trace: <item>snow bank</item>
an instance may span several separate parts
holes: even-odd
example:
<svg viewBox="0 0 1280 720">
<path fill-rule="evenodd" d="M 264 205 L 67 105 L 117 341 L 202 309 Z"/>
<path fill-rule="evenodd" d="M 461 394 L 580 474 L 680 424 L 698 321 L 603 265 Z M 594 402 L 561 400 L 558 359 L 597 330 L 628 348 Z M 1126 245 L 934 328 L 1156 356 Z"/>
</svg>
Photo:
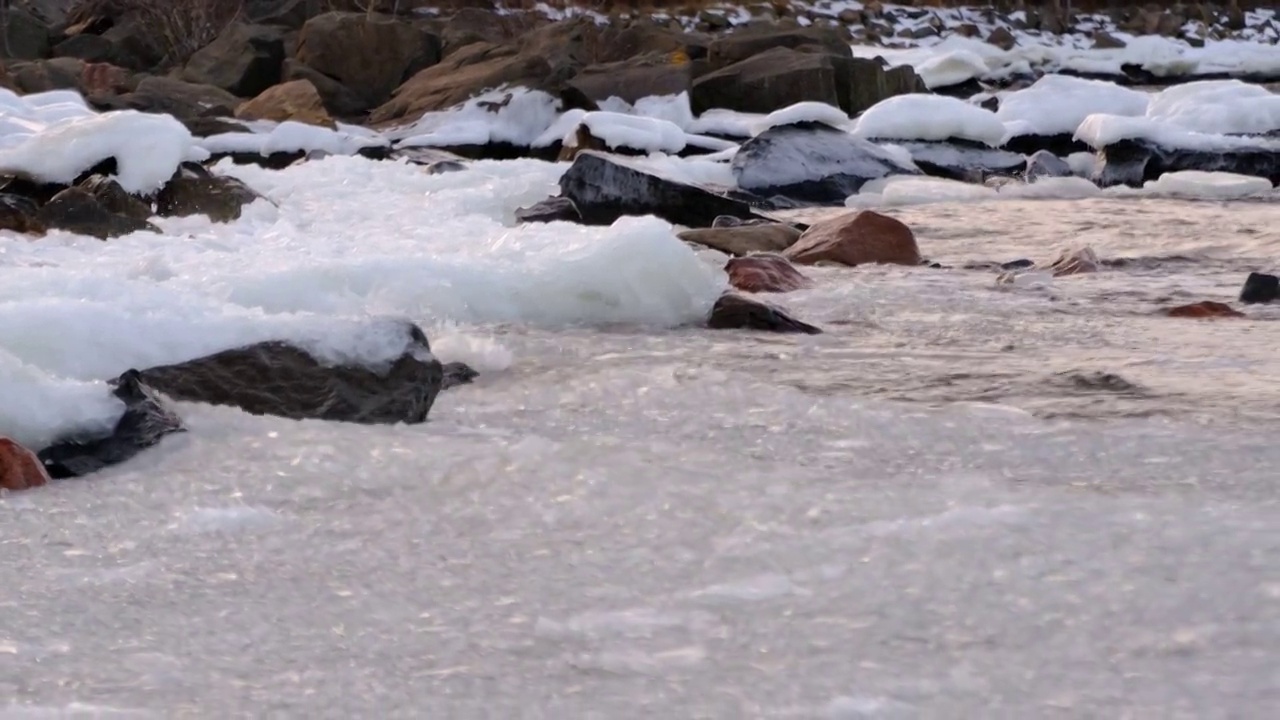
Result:
<svg viewBox="0 0 1280 720">
<path fill-rule="evenodd" d="M 442 111 L 427 113 L 410 125 L 385 134 L 400 147 L 442 147 L 504 143 L 524 147 L 531 147 L 560 117 L 560 101 L 545 92 L 519 87 L 493 90 L 470 99 L 458 107 Z"/>
<path fill-rule="evenodd" d="M 116 178 L 125 190 L 136 193 L 149 193 L 157 190 L 169 180 L 182 162 L 207 160 L 208 154 L 194 145 L 194 140 L 188 129 L 171 116 L 142 113 L 130 110 L 97 113 L 90 109 L 79 94 L 71 91 L 57 91 L 20 97 L 8 90 L 0 89 L 0 173 L 10 173 L 49 183 L 71 183 L 81 174 L 107 159 L 116 158 Z"/>
<path fill-rule="evenodd" d="M 994 113 L 955 98 L 922 94 L 909 94 L 889 98 L 878 103 L 864 112 L 859 118 L 853 130 L 853 134 L 870 139 L 886 139 L 939 141 L 953 138 L 977 141 L 994 147 L 1003 144 L 1006 133 L 1005 126 Z"/>
<path fill-rule="evenodd" d="M 1093 114 L 1106 114 L 1120 116 L 1140 116 L 1146 114 L 1150 96 L 1146 93 L 1122 87 L 1107 81 L 1091 80 L 1059 75 L 1046 75 L 1027 88 L 1002 94 L 996 116 L 1005 126 L 1010 136 L 1072 134 L 1086 117 Z"/>
<path fill-rule="evenodd" d="M 1262 134 L 1280 129 L 1280 97 L 1261 86 L 1234 80 L 1214 80 L 1193 82 L 1171 87 L 1153 96 L 1145 113 L 1147 117 L 1198 133 L 1231 134 Z"/>
<path fill-rule="evenodd" d="M 389 143 L 376 133 L 357 126 L 341 125 L 336 130 L 292 121 L 276 123 L 268 121 L 258 121 L 249 133 L 237 132 L 219 134 L 196 140 L 199 146 L 212 154 L 233 153 L 254 153 L 266 156 L 275 153 L 308 152 L 320 151 L 335 154 L 350 155 L 368 147 L 381 147 Z"/>
</svg>

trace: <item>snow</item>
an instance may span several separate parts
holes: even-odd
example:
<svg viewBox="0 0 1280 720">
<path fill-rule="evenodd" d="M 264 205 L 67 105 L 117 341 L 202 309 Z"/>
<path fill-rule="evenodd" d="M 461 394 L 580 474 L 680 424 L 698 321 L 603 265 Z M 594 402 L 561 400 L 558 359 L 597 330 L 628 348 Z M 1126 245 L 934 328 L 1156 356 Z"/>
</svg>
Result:
<svg viewBox="0 0 1280 720">
<path fill-rule="evenodd" d="M 1098 150 L 1125 139 L 1146 140 L 1163 147 L 1216 152 L 1250 148 L 1269 148 L 1280 150 L 1280 140 L 1262 138 L 1240 137 L 1196 132 L 1182 129 L 1170 123 L 1147 117 L 1125 117 L 1103 114 L 1095 114 L 1088 117 L 1080 124 L 1073 137 Z"/>
<path fill-rule="evenodd" d="M 377 134 L 355 126 L 339 126 L 337 130 L 293 121 L 263 123 L 261 131 L 245 133 L 241 132 L 225 133 L 198 139 L 197 144 L 212 154 L 235 153 L 252 153 L 266 156 L 274 153 L 309 152 L 318 151 L 344 155 L 353 154 L 364 148 L 385 146 L 388 142 Z"/>
<path fill-rule="evenodd" d="M 19 97 L 11 91 L 0 88 L 0 172 L 24 176 L 40 182 L 67 184 L 105 159 L 116 158 L 117 167 L 115 178 L 126 191 L 137 193 L 153 193 L 170 179 L 182 162 L 207 160 L 208 153 L 195 146 L 191 133 L 173 117 L 127 110 L 97 113 L 87 107 L 79 94 L 69 91 L 56 91 Z"/>
<path fill-rule="evenodd" d="M 1145 113 L 1149 118 L 1195 132 L 1210 134 L 1261 134 L 1280 129 L 1280 97 L 1261 86 L 1236 80 L 1212 80 L 1181 84 L 1163 90 L 1151 98 Z"/>
<path fill-rule="evenodd" d="M 1161 196 L 1196 199 L 1233 200 L 1271 197 L 1275 195 L 1270 182 L 1264 178 L 1220 172 L 1179 171 L 1162 174 L 1158 179 L 1145 182 L 1143 188 L 1147 193 Z"/>
<path fill-rule="evenodd" d="M 996 116 L 1005 126 L 1010 136 L 1073 134 L 1082 121 L 1091 114 L 1107 114 L 1119 116 L 1139 116 L 1146 113 L 1150 97 L 1147 93 L 1119 86 L 1107 81 L 1091 80 L 1059 75 L 1046 75 L 1027 88 L 1002 94 Z"/>
<path fill-rule="evenodd" d="M 555 124 L 560 116 L 560 101 L 547 93 L 522 87 L 491 90 L 468 100 L 460 106 L 441 111 L 427 113 L 413 123 L 386 133 L 388 138 L 397 142 L 399 147 L 443 147 L 504 143 L 529 148 Z"/>
<path fill-rule="evenodd" d="M 888 139 L 938 141 L 950 139 L 966 139 L 984 143 L 994 147 L 1004 143 L 1006 128 L 994 113 L 955 98 L 922 94 L 908 94 L 885 99 L 865 111 L 858 119 L 853 131 L 855 135 L 870 139 Z"/>
<path fill-rule="evenodd" d="M 847 114 L 839 108 L 821 102 L 807 101 L 791 105 L 768 114 L 761 120 L 751 123 L 752 135 L 758 135 L 774 127 L 802 123 L 821 123 L 837 129 L 849 129 L 851 122 Z"/>
<path fill-rule="evenodd" d="M 915 70 L 929 89 L 942 88 L 960 84 L 969 80 L 985 76 L 990 71 L 984 57 L 971 50 L 958 50 L 943 53 L 927 58 L 915 66 Z"/>
<path fill-rule="evenodd" d="M 610 149 L 627 148 L 652 152 L 678 153 L 687 146 L 686 134 L 680 127 L 669 121 L 647 117 L 627 115 L 613 112 L 598 111 L 585 113 L 580 122 L 594 136 L 605 142 Z M 565 144 L 573 144 L 573 137 L 571 132 L 564 139 Z"/>
</svg>

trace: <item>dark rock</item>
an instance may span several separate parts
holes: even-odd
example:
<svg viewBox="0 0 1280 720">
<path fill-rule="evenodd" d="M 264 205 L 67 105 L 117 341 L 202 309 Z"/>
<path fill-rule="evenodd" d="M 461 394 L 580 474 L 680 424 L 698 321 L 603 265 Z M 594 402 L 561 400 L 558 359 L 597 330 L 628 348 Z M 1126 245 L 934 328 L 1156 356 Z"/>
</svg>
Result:
<svg viewBox="0 0 1280 720">
<path fill-rule="evenodd" d="M 766 197 L 782 196 L 799 203 L 822 204 L 841 204 L 868 181 L 891 175 L 919 175 L 920 171 L 903 165 L 891 154 L 876 144 L 820 123 L 800 123 L 772 128 L 742 144 L 732 160 L 732 169 L 741 189 Z"/>
<path fill-rule="evenodd" d="M 802 49 L 820 54 L 853 56 L 847 41 L 838 30 L 817 27 L 789 29 L 778 31 L 769 25 L 762 30 L 746 30 L 716 39 L 708 47 L 708 60 L 712 68 L 721 69 L 778 48 L 789 50 Z"/>
<path fill-rule="evenodd" d="M 284 62 L 283 81 L 307 80 L 316 88 L 325 107 L 332 116 L 339 118 L 352 118 L 363 114 L 370 108 L 370 104 L 354 91 L 336 80 L 293 59 L 289 59 Z"/>
<path fill-rule="evenodd" d="M 371 106 L 385 102 L 397 86 L 414 73 L 437 63 L 441 58 L 441 39 L 416 24 L 402 22 L 388 17 L 363 13 L 331 12 L 309 19 L 302 29 L 297 56 L 300 62 L 343 83 L 357 93 Z"/>
<path fill-rule="evenodd" d="M 282 32 L 276 28 L 235 23 L 222 32 L 212 43 L 196 52 L 187 63 L 182 73 L 182 79 L 194 83 L 215 86 L 240 97 L 253 97 L 281 82 L 285 52 Z"/>
<path fill-rule="evenodd" d="M 88 62 L 101 62 L 114 63 L 116 59 L 116 47 L 114 43 L 98 35 L 80 34 L 71 37 L 57 44 L 52 51 L 53 57 L 68 57 L 75 58 Z"/>
<path fill-rule="evenodd" d="M 112 213 L 128 217 L 140 221 L 146 222 L 153 214 L 150 205 L 125 191 L 116 181 L 102 175 L 91 175 L 79 183 L 78 187 L 87 192 L 107 210 Z"/>
<path fill-rule="evenodd" d="M 819 334 L 823 331 L 816 327 L 794 318 L 781 309 L 731 292 L 726 292 L 715 302 L 706 325 L 712 329 L 745 329 L 784 333 Z"/>
<path fill-rule="evenodd" d="M 72 187 L 58 193 L 40 209 L 38 217 L 45 226 L 94 237 L 104 240 L 144 230 L 158 233 L 159 229 L 147 221 L 113 212 L 87 190 L 79 187 Z"/>
<path fill-rule="evenodd" d="M 246 126 L 233 120 L 223 117 L 198 117 L 181 120 L 187 128 L 195 137 L 203 138 L 226 133 L 247 133 L 252 131 Z"/>
<path fill-rule="evenodd" d="M 714 228 L 728 228 L 775 224 L 776 221 L 763 218 L 758 218 L 744 219 L 729 215 L 722 215 L 715 218 L 711 226 Z"/>
<path fill-rule="evenodd" d="M 302 349 L 286 342 L 271 341 L 228 350 L 187 362 L 144 370 L 139 374 L 142 382 L 175 400 L 238 407 L 249 414 L 370 424 L 423 423 L 444 383 L 444 368 L 431 353 L 426 337 L 418 327 L 405 322 L 406 342 L 403 352 L 387 364 L 369 367 L 351 364 L 327 365 Z M 453 376 L 455 383 L 467 374 L 455 365 Z"/>
<path fill-rule="evenodd" d="M 656 171 L 642 167 L 627 159 L 591 151 L 581 152 L 559 180 L 562 196 L 572 200 L 588 225 L 609 225 L 624 215 L 655 215 L 671 223 L 694 227 L 708 227 L 718 215 L 731 215 L 744 218 L 754 218 L 752 206 L 747 203 L 707 189 L 660 176 Z"/>
<path fill-rule="evenodd" d="M 673 63 L 668 55 L 653 55 L 622 61 L 588 66 L 567 83 L 592 101 L 599 102 L 616 96 L 630 104 L 645 97 L 675 95 L 689 91 L 691 84 L 691 67 L 689 63 Z"/>
<path fill-rule="evenodd" d="M 467 165 L 462 162 L 453 160 L 441 160 L 430 164 L 426 167 L 425 172 L 430 175 L 444 174 L 463 171 L 467 169 Z"/>
<path fill-rule="evenodd" d="M 968 182 L 981 182 L 991 175 L 1009 176 L 1023 173 L 1028 159 L 1020 154 L 993 148 L 971 141 L 953 140 L 941 142 L 917 141 L 904 141 L 896 143 L 911 153 L 913 161 L 926 175 Z"/>
<path fill-rule="evenodd" d="M 60 440 L 36 454 L 52 478 L 60 479 L 84 476 L 131 459 L 140 452 L 157 444 L 166 435 L 186 431 L 179 417 L 166 407 L 156 393 L 142 381 L 137 371 L 131 369 L 112 382 L 114 386 L 113 394 L 125 403 L 125 412 L 108 435 L 75 435 Z"/>
<path fill-rule="evenodd" d="M 213 222 L 229 222 L 240 217 L 244 206 L 262 197 L 238 179 L 227 176 L 215 176 L 200 165 L 188 163 L 182 166 L 175 175 L 156 196 L 157 214 L 163 217 L 182 217 L 199 214 L 207 215 Z"/>
<path fill-rule="evenodd" d="M 40 60 L 27 63 L 13 63 L 10 69 L 12 82 L 21 93 L 28 94 L 64 89 L 80 90 L 85 63 L 80 60 L 72 58 L 56 58 L 51 60 Z"/>
<path fill-rule="evenodd" d="M 1249 304 L 1269 303 L 1280 299 L 1280 276 L 1254 272 L 1248 276 L 1239 295 L 1239 300 L 1244 303 Z"/>
<path fill-rule="evenodd" d="M 1006 51 L 1012 50 L 1017 44 L 1017 40 L 1011 31 L 1004 27 L 999 27 L 992 31 L 986 40 L 990 44 L 994 45 Z"/>
<path fill-rule="evenodd" d="M 1044 177 L 1054 178 L 1059 177 L 1068 177 L 1073 175 L 1071 168 L 1066 161 L 1047 151 L 1042 150 L 1036 152 L 1026 159 L 1026 168 L 1023 177 L 1029 182 Z"/>
<path fill-rule="evenodd" d="M 781 252 L 795 243 L 801 235 L 800 231 L 789 225 L 782 223 L 770 223 L 728 227 L 699 228 L 683 231 L 677 234 L 681 240 L 717 250 L 733 256 L 741 256 L 762 252 Z"/>
<path fill-rule="evenodd" d="M 121 18 L 100 35 L 115 46 L 113 64 L 135 71 L 141 72 L 155 69 L 164 59 L 165 51 L 161 46 L 163 41 L 157 37 L 151 24 L 138 20 Z"/>
<path fill-rule="evenodd" d="M 560 221 L 577 223 L 582 222 L 582 216 L 574 202 L 566 197 L 553 197 L 539 202 L 527 208 L 518 208 L 515 213 L 516 220 L 523 223 L 538 222 L 555 222 Z"/>
<path fill-rule="evenodd" d="M 50 31 L 47 25 L 30 14 L 21 10 L 8 9 L 9 4 L 5 3 L 4 10 L 0 10 L 0 22 L 4 35 L 3 42 L 0 42 L 0 57 L 15 59 L 39 59 L 49 56 L 51 42 Z"/>
<path fill-rule="evenodd" d="M 1006 271 L 1010 270 L 1027 269 L 1034 267 L 1035 265 L 1034 261 L 1027 259 L 1018 259 L 999 264 L 999 268 Z"/>
<path fill-rule="evenodd" d="M 1074 139 L 1073 134 L 1069 134 L 1037 135 L 1031 134 L 1014 136 L 1007 139 L 1001 148 L 1005 150 L 1029 156 L 1041 151 L 1046 151 L 1061 158 L 1079 152 L 1093 152 L 1087 144 Z"/>
<path fill-rule="evenodd" d="M 1156 179 L 1165 173 L 1185 170 L 1216 171 L 1267 178 L 1273 185 L 1280 184 L 1280 151 L 1268 147 L 1246 148 L 1233 148 L 1216 151 L 1164 148 L 1145 140 L 1123 140 L 1101 149 L 1093 180 L 1102 188 L 1121 184 L 1139 187 L 1146 181 Z"/>
<path fill-rule="evenodd" d="M 138 83 L 136 90 L 119 98 L 127 107 L 141 111 L 173 115 L 180 120 L 205 117 L 231 117 L 241 100 L 223 89 L 210 85 L 191 83 L 167 77 L 146 77 Z"/>
<path fill-rule="evenodd" d="M 700 114 L 714 108 L 755 113 L 767 113 L 804 101 L 820 102 L 839 107 L 840 103 L 835 66 L 827 56 L 793 50 L 783 47 L 775 47 L 762 53 L 697 78 L 693 83 L 690 96 L 693 113 Z"/>
<path fill-rule="evenodd" d="M 38 204 L 26 196 L 8 193 L 0 193 L 0 230 L 6 230 L 18 233 L 39 236 L 45 234 L 47 227 L 40 217 Z"/>
<path fill-rule="evenodd" d="M 479 374 L 476 370 L 461 362 L 451 362 L 442 364 L 443 377 L 441 390 L 445 390 L 459 385 L 470 384 Z"/>
</svg>

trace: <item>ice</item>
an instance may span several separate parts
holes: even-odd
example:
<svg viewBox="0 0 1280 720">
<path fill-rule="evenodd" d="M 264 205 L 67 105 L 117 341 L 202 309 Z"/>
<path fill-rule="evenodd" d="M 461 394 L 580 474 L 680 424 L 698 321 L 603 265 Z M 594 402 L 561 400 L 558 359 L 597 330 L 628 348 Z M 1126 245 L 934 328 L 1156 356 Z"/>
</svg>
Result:
<svg viewBox="0 0 1280 720">
<path fill-rule="evenodd" d="M 523 147 L 531 147 L 560 118 L 560 101 L 545 92 L 521 87 L 488 91 L 470 99 L 458 107 L 425 114 L 415 122 L 386 134 L 390 139 L 397 140 L 400 147 L 440 147 L 505 143 Z"/>
<path fill-rule="evenodd" d="M 821 102 L 805 101 L 772 112 L 759 121 L 752 123 L 751 128 L 754 135 L 758 135 L 773 127 L 807 122 L 824 124 L 839 129 L 849 129 L 852 123 L 849 117 L 843 110 Z"/>
<path fill-rule="evenodd" d="M 198 145 L 213 154 L 232 153 L 254 153 L 266 156 L 275 153 L 310 152 L 319 151 L 335 154 L 349 155 L 368 147 L 386 146 L 387 141 L 378 135 L 354 126 L 340 126 L 337 130 L 293 121 L 274 123 L 261 123 L 262 130 L 248 133 L 238 132 L 218 134 L 196 140 Z"/>
<path fill-rule="evenodd" d="M 1158 178 L 1144 183 L 1143 189 L 1149 193 L 1164 196 L 1198 199 L 1233 200 L 1268 197 L 1273 195 L 1273 189 L 1270 181 L 1264 178 L 1222 172 L 1179 171 L 1164 173 Z"/>
<path fill-rule="evenodd" d="M 1146 113 L 1150 97 L 1147 93 L 1119 86 L 1107 81 L 1084 79 L 1060 75 L 1046 75 L 1027 88 L 1002 95 L 996 117 L 1004 123 L 1010 136 L 1072 134 L 1086 117 L 1094 113 L 1121 116 L 1140 116 Z"/>
<path fill-rule="evenodd" d="M 207 160 L 208 153 L 195 146 L 191 132 L 173 117 L 127 110 L 98 113 L 89 110 L 79 95 L 69 91 L 57 91 L 20 97 L 6 89 L 0 89 L 0 172 L 20 175 L 45 183 L 70 183 L 86 171 L 107 159 L 115 158 L 117 167 L 115 177 L 126 191 L 138 193 L 153 193 L 172 177 L 181 162 Z"/>
<path fill-rule="evenodd" d="M 673 123 L 685 130 L 692 131 L 692 126 L 695 121 L 687 91 L 675 95 L 649 96 L 637 100 L 633 105 L 615 96 L 598 103 L 598 107 L 602 110 L 663 120 Z"/>
<path fill-rule="evenodd" d="M 1261 86 L 1234 80 L 1214 80 L 1193 82 L 1170 87 L 1152 97 L 1145 114 L 1153 120 L 1167 123 L 1189 131 L 1208 134 L 1263 134 L 1280 129 L 1280 97 Z"/>
<path fill-rule="evenodd" d="M 858 119 L 853 131 L 855 135 L 870 139 L 888 139 L 938 141 L 950 139 L 966 139 L 984 143 L 994 147 L 1003 143 L 1006 135 L 1005 126 L 994 113 L 955 98 L 923 94 L 910 94 L 892 97 L 878 103 L 864 112 Z"/>
<path fill-rule="evenodd" d="M 754 131 L 764 120 L 767 116 L 762 114 L 744 113 L 735 111 L 719 109 L 711 109 L 698 116 L 687 129 L 691 132 L 745 138 L 758 134 Z"/>
<path fill-rule="evenodd" d="M 873 180 L 864 185 L 858 194 L 851 196 L 845 203 L 850 207 L 887 206 L 941 202 L 984 200 L 996 199 L 998 193 L 992 188 L 948 179 L 900 175 Z"/>
<path fill-rule="evenodd" d="M 990 71 L 983 57 L 970 50 L 960 50 L 944 53 L 928 58 L 914 68 L 929 89 L 953 86 L 975 78 L 983 77 Z"/>
<path fill-rule="evenodd" d="M 1183 129 L 1173 124 L 1148 117 L 1123 117 L 1105 114 L 1095 114 L 1087 117 L 1079 126 L 1074 134 L 1074 138 L 1096 149 L 1101 149 L 1125 139 L 1146 140 L 1163 147 L 1216 152 L 1242 148 L 1272 148 L 1280 150 L 1280 140 L 1273 139 L 1242 137 L 1203 133 Z"/>
</svg>

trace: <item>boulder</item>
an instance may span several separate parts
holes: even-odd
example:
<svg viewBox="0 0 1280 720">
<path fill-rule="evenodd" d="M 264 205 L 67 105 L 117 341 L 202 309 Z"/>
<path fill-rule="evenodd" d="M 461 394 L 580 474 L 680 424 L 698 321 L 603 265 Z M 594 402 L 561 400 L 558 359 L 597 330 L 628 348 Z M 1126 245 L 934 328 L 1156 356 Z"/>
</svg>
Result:
<svg viewBox="0 0 1280 720">
<path fill-rule="evenodd" d="M 40 217 L 38 204 L 26 196 L 9 193 L 0 193 L 0 229 L 28 235 L 43 236 L 48 229 Z"/>
<path fill-rule="evenodd" d="M 910 153 L 913 161 L 926 175 L 965 182 L 982 183 L 988 176 L 1011 176 L 1024 173 L 1028 159 L 1022 154 L 992 148 L 972 141 L 953 139 L 939 142 L 923 141 L 901 141 L 895 143 Z"/>
<path fill-rule="evenodd" d="M 916 266 L 922 262 L 914 234 L 909 227 L 897 219 L 869 210 L 855 212 L 845 213 L 814 223 L 802 235 L 798 241 L 782 254 L 790 260 L 799 264 L 815 264 L 819 262 L 830 262 L 852 266 L 870 263 L 893 264 Z"/>
<path fill-rule="evenodd" d="M 382 365 L 326 364 L 301 348 L 286 342 L 272 341 L 229 350 L 187 362 L 143 370 L 138 374 L 143 383 L 176 400 L 236 407 L 250 414 L 371 424 L 424 423 L 445 378 L 442 366 L 431 353 L 426 337 L 418 327 L 405 323 L 406 334 L 404 351 L 393 360 Z M 454 381 L 464 375 L 455 368 Z"/>
<path fill-rule="evenodd" d="M 336 128 L 336 124 L 327 111 L 318 91 L 312 83 L 306 80 L 294 80 L 267 89 L 256 97 L 241 104 L 234 113 L 237 118 L 245 120 L 267 120 L 279 122 L 292 121 L 328 128 Z"/>
<path fill-rule="evenodd" d="M 515 29 L 506 17 L 498 15 L 492 11 L 475 7 L 463 7 L 453 14 L 443 25 L 440 30 L 442 45 L 442 56 L 447 57 L 459 50 L 476 43 L 502 44 L 515 38 Z"/>
<path fill-rule="evenodd" d="M 785 333 L 820 334 L 821 329 L 790 316 L 786 311 L 768 304 L 757 301 L 732 292 L 726 292 L 719 297 L 712 309 L 707 321 L 707 327 L 714 329 L 743 329 Z"/>
<path fill-rule="evenodd" d="M 182 71 L 182 79 L 194 83 L 214 86 L 240 97 L 254 97 L 281 81 L 285 54 L 283 34 L 278 28 L 235 23 L 222 32 L 212 43 L 194 53 Z"/>
<path fill-rule="evenodd" d="M 1041 178 L 1069 177 L 1073 175 L 1071 168 L 1066 161 L 1045 150 L 1040 150 L 1026 158 L 1026 168 L 1023 175 L 1026 181 L 1031 182 Z"/>
<path fill-rule="evenodd" d="M 30 62 L 17 62 L 9 64 L 8 68 L 13 86 L 23 95 L 63 89 L 79 90 L 85 65 L 83 61 L 72 58 L 56 58 L 51 60 L 38 60 Z"/>
<path fill-rule="evenodd" d="M 375 124 L 385 124 L 416 119 L 425 113 L 449 108 L 485 91 L 505 85 L 529 87 L 539 89 L 545 87 L 544 82 L 551 74 L 551 66 L 544 57 L 519 53 L 513 48 L 481 43 L 475 43 L 450 56 L 440 63 L 419 72 L 395 90 L 391 99 L 370 113 L 370 121 Z"/>
<path fill-rule="evenodd" d="M 114 395 L 125 403 L 125 411 L 109 434 L 75 434 L 61 439 L 36 454 L 52 479 L 80 477 L 129 460 L 140 452 L 157 444 L 166 435 L 186 431 L 179 417 L 166 407 L 153 390 L 142 383 L 137 371 L 128 371 L 112 382 Z"/>
<path fill-rule="evenodd" d="M 38 218 L 47 228 L 55 228 L 104 240 L 140 231 L 160 232 L 158 228 L 146 221 L 111 211 L 90 192 L 82 187 L 70 187 L 58 193 L 39 210 Z"/>
<path fill-rule="evenodd" d="M 95 174 L 84 179 L 77 187 L 88 193 L 109 212 L 145 222 L 153 215 L 152 210 L 149 204 L 130 194 L 121 187 L 118 182 L 105 176 Z"/>
<path fill-rule="evenodd" d="M 1212 301 L 1202 301 L 1170 308 L 1164 311 L 1169 317 L 1194 318 L 1239 317 L 1246 317 L 1243 313 L 1224 303 Z"/>
<path fill-rule="evenodd" d="M 689 91 L 691 83 L 691 65 L 687 62 L 673 62 L 670 56 L 665 54 L 635 58 L 623 61 L 588 66 L 567 83 L 591 101 L 600 102 L 613 96 L 633 104 L 641 98 L 674 95 Z"/>
<path fill-rule="evenodd" d="M 302 29 L 297 55 L 299 61 L 315 70 L 335 78 L 357 93 L 371 106 L 385 102 L 396 87 L 412 74 L 439 62 L 441 55 L 441 39 L 417 25 L 385 16 L 363 13 L 330 12 L 308 20 Z"/>
<path fill-rule="evenodd" d="M 210 117 L 227 117 L 233 114 L 241 99 L 222 89 L 211 85 L 191 83 L 173 78 L 152 76 L 145 78 L 139 82 L 134 92 L 121 96 L 120 100 L 126 107 L 145 112 L 169 114 L 184 122 L 193 118 Z"/>
<path fill-rule="evenodd" d="M 754 218 L 753 207 L 746 202 L 709 189 L 661 176 L 658 171 L 622 157 L 586 150 L 579 154 L 559 181 L 562 196 L 573 201 L 581 214 L 584 223 L 590 225 L 609 225 L 624 215 L 655 215 L 669 222 L 690 227 L 708 227 L 718 215 L 731 215 L 744 218 Z"/>
<path fill-rule="evenodd" d="M 722 109 L 752 113 L 767 113 L 804 101 L 820 102 L 837 107 L 841 106 L 835 66 L 826 55 L 808 53 L 781 47 L 776 47 L 697 78 L 693 81 L 690 97 L 693 113 L 700 114 L 712 109 Z"/>
<path fill-rule="evenodd" d="M 353 118 L 366 112 L 371 107 L 360 95 L 336 80 L 293 59 L 284 62 L 284 82 L 303 80 L 311 83 L 318 93 L 325 108 L 331 116 L 339 118 Z"/>
<path fill-rule="evenodd" d="M 869 181 L 891 175 L 919 175 L 920 171 L 902 163 L 896 156 L 874 143 L 821 123 L 807 122 L 771 128 L 742 144 L 732 160 L 731 167 L 740 188 L 765 197 L 783 197 L 798 203 L 840 205 Z"/>
<path fill-rule="evenodd" d="M 0 490 L 17 491 L 41 486 L 47 484 L 50 478 L 42 464 L 34 453 L 9 438 L 0 437 Z"/>
<path fill-rule="evenodd" d="M 561 221 L 577 223 L 582 222 L 582 216 L 577 207 L 571 199 L 564 197 L 553 197 L 539 202 L 532 206 L 525 208 L 520 208 L 515 211 L 516 220 L 522 223 L 539 222 L 554 222 Z"/>
<path fill-rule="evenodd" d="M 1210 172 L 1225 172 L 1267 178 L 1273 185 L 1280 184 L 1280 149 L 1259 139 L 1258 147 L 1235 147 L 1218 150 L 1166 148 L 1146 140 L 1121 140 L 1102 149 L 1098 154 L 1098 162 L 1092 179 L 1102 188 L 1122 184 L 1140 188 L 1145 181 L 1156 179 L 1165 173 L 1186 170 L 1196 170 Z"/>
<path fill-rule="evenodd" d="M 1090 246 L 1083 246 L 1064 250 L 1045 268 L 1051 271 L 1054 277 L 1059 277 L 1097 272 L 1102 265 L 1095 252 Z"/>
<path fill-rule="evenodd" d="M 36 59 L 48 57 L 51 47 L 51 33 L 47 25 L 29 13 L 15 9 L 10 9 L 7 1 L 0 13 L 0 21 L 3 25 L 4 42 L 0 42 L 0 57 L 11 59 Z"/>
<path fill-rule="evenodd" d="M 847 40 L 837 29 L 816 27 L 775 30 L 776 26 L 767 25 L 762 27 L 745 30 L 719 38 L 710 43 L 708 50 L 708 61 L 711 67 L 718 70 L 776 49 L 797 50 L 803 49 L 814 53 L 853 57 Z"/>
<path fill-rule="evenodd" d="M 678 236 L 681 240 L 717 250 L 733 256 L 743 256 L 761 252 L 765 253 L 780 252 L 787 249 L 799 239 L 801 232 L 792 226 L 784 223 L 777 223 L 742 225 L 734 227 L 715 227 L 713 222 L 713 227 L 681 231 Z"/>
<path fill-rule="evenodd" d="M 118 18 L 100 36 L 112 43 L 115 47 L 112 63 L 137 72 L 153 70 L 164 60 L 166 52 L 163 39 L 155 32 L 153 24 L 134 18 Z"/>
<path fill-rule="evenodd" d="M 1280 276 L 1256 272 L 1249 274 L 1241 290 L 1239 297 L 1240 302 L 1248 304 L 1270 303 L 1280 298 Z"/>
<path fill-rule="evenodd" d="M 228 176 L 215 176 L 202 166 L 187 162 L 176 172 L 174 177 L 160 190 L 156 197 L 157 214 L 163 217 L 182 217 L 199 214 L 207 215 L 213 222 L 229 222 L 239 218 L 244 206 L 263 197 L 239 180 Z"/>
<path fill-rule="evenodd" d="M 729 282 L 732 287 L 747 292 L 788 292 L 809 287 L 812 282 L 783 256 L 771 253 L 760 253 L 742 257 L 731 258 L 726 264 L 724 268 L 729 277 Z"/>
<path fill-rule="evenodd" d="M 52 48 L 52 57 L 66 57 L 75 58 L 88 62 L 102 63 L 100 62 L 113 63 L 116 59 L 116 45 L 109 40 L 99 35 L 81 34 L 65 39 Z"/>
</svg>

